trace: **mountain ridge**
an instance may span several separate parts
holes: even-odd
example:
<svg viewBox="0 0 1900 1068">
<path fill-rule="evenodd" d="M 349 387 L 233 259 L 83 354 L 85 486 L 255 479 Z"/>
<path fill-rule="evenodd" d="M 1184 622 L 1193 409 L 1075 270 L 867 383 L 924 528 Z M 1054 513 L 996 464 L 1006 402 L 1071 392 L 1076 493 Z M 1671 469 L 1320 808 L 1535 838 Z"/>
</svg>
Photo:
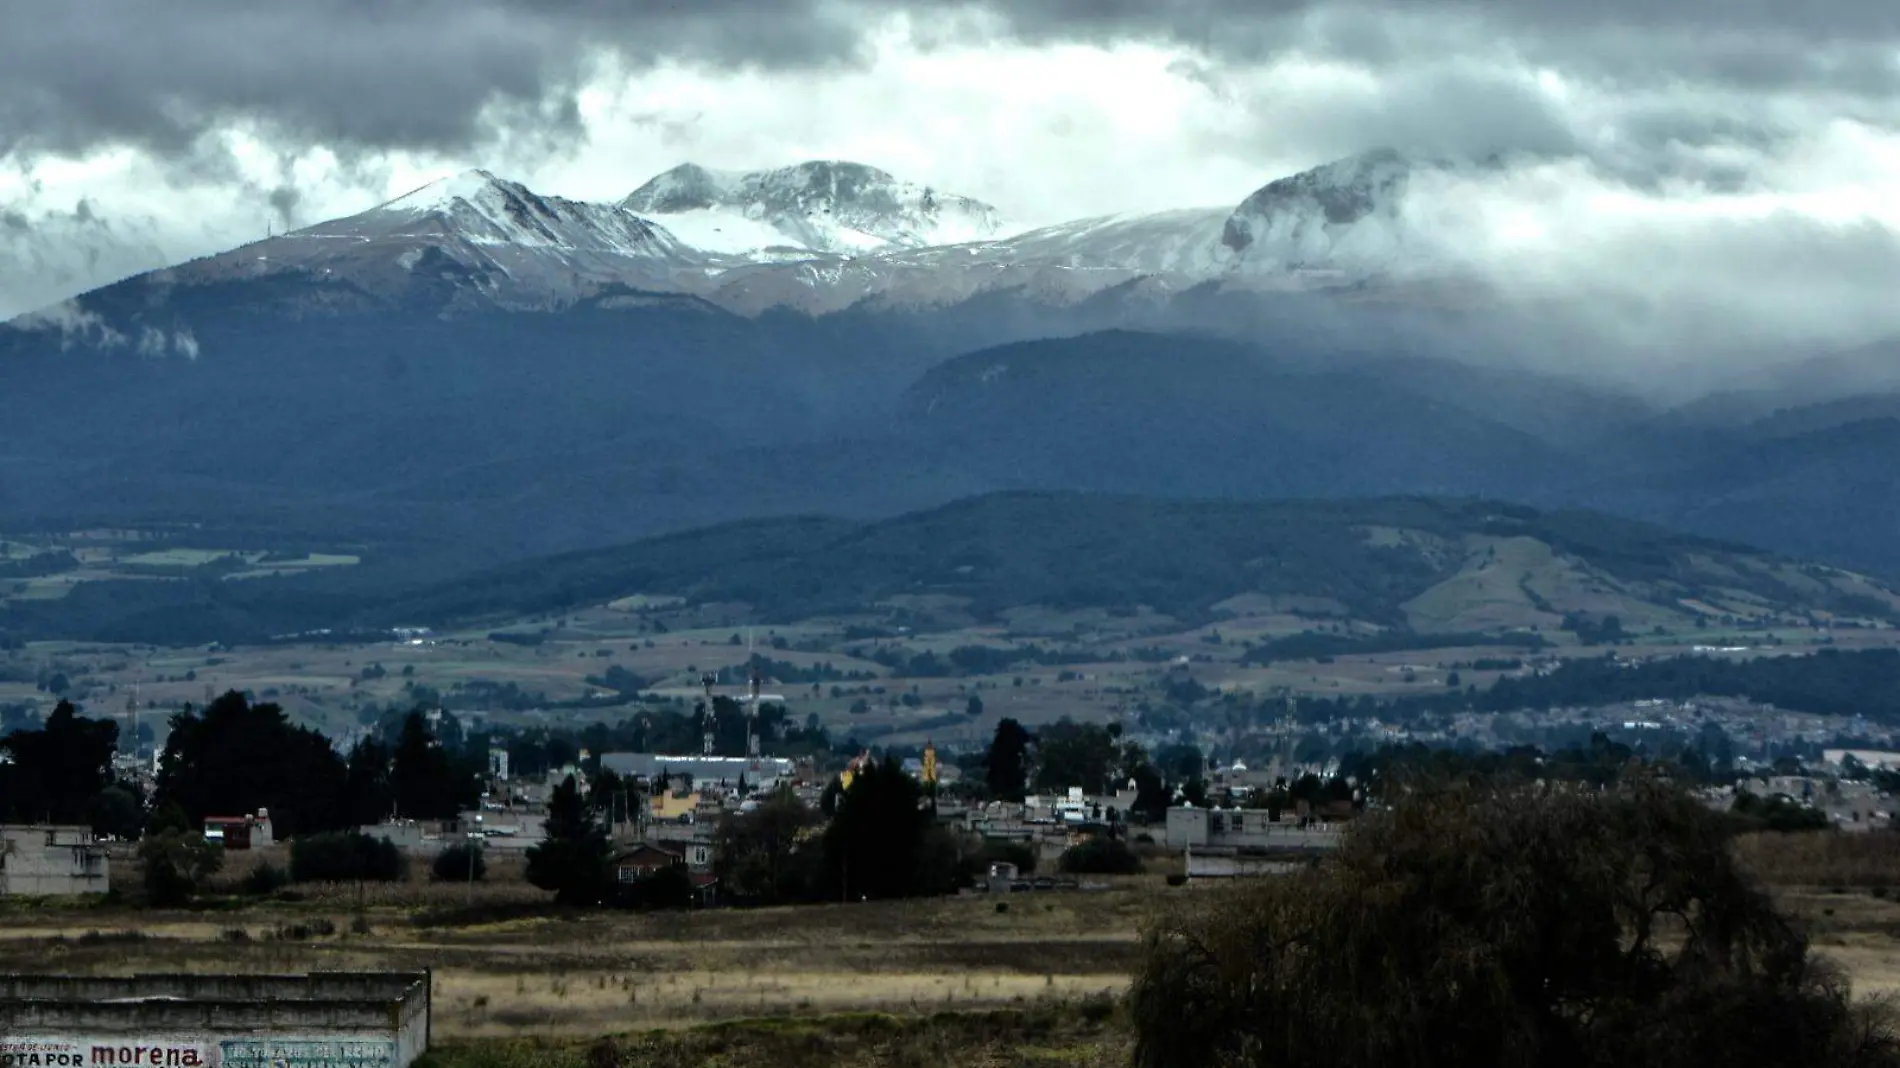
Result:
<svg viewBox="0 0 1900 1068">
<path fill-rule="evenodd" d="M 1379 151 L 1271 182 L 1237 207 L 1180 209 L 1079 219 L 1032 228 L 1013 227 L 989 204 L 850 161 L 813 160 L 760 171 L 716 171 L 688 162 L 661 173 L 616 202 L 587 202 L 546 195 L 482 169 L 461 172 L 359 212 L 117 282 L 144 290 L 144 305 L 162 304 L 177 287 L 290 275 L 317 284 L 341 279 L 361 291 L 361 300 L 327 304 L 314 296 L 293 310 L 303 314 L 338 312 L 367 302 L 398 306 L 421 303 L 442 314 L 493 306 L 517 310 L 560 310 L 606 286 L 630 286 L 699 296 L 746 315 L 782 306 L 823 314 L 871 299 L 904 306 L 940 306 L 1030 281 L 1046 299 L 1070 304 L 1132 280 L 1155 279 L 1166 293 L 1209 282 L 1301 288 L 1338 285 L 1340 270 L 1323 257 L 1283 258 L 1247 271 L 1245 231 L 1306 232 L 1308 214 L 1351 192 L 1325 193 L 1372 167 L 1419 167 L 1394 153 Z M 1266 194 L 1297 181 L 1307 200 Z M 73 298 L 78 311 L 99 316 L 87 293 Z M 48 320 L 46 313 L 13 319 L 16 328 Z M 1381 196 L 1402 197 L 1403 183 L 1379 187 Z"/>
<path fill-rule="evenodd" d="M 568 554 L 469 576 L 383 608 L 386 617 L 444 625 L 555 611 L 637 595 L 679 596 L 691 603 L 748 604 L 772 622 L 837 613 L 875 612 L 892 600 L 921 594 L 958 601 L 979 620 L 1029 606 L 1155 611 L 1186 619 L 1218 619 L 1224 604 L 1243 594 L 1335 602 L 1320 616 L 1425 634 L 1560 628 L 1567 615 L 1663 618 L 1687 628 L 1713 604 L 1744 614 L 1863 615 L 1885 621 L 1900 619 L 1900 593 L 1853 573 L 1806 565 L 1756 549 L 1593 513 L 1537 510 L 1488 500 L 1407 496 L 1349 500 L 1172 500 L 1115 494 L 1014 491 L 988 494 L 882 520 L 854 523 L 815 515 L 747 520 L 612 548 Z"/>
<path fill-rule="evenodd" d="M 75 578 L 65 599 L 0 600 L 0 635 L 169 644 L 249 644 L 322 630 L 372 640 L 394 626 L 474 631 L 641 597 L 681 598 L 686 608 L 779 624 L 815 619 L 887 627 L 1007 626 L 1022 613 L 1100 614 L 1169 633 L 1210 626 L 1242 633 L 1320 630 L 1346 643 L 1363 640 L 1540 647 L 1584 628 L 1693 635 L 1702 624 L 1890 627 L 1900 620 L 1900 592 L 1866 575 L 1644 523 L 1575 509 L 1541 510 L 1494 500 L 1409 495 L 1353 499 L 1243 500 L 1021 490 L 979 494 L 885 518 L 849 518 L 791 510 L 600 547 L 486 566 L 418 567 L 394 557 L 345 568 L 225 580 L 231 565 L 216 561 L 118 580 Z M 60 583 L 60 571 L 95 567 L 51 551 L 52 572 L 34 581 Z"/>
</svg>

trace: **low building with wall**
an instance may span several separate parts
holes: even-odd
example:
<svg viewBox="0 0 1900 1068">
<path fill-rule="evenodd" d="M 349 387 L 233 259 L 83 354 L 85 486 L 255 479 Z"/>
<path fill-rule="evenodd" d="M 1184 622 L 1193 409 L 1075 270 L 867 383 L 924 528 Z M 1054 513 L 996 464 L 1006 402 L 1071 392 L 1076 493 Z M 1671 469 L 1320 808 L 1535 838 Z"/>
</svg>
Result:
<svg viewBox="0 0 1900 1068">
<path fill-rule="evenodd" d="M 1336 824 L 1283 819 L 1275 822 L 1265 810 L 1215 809 L 1180 806 L 1169 808 L 1166 817 L 1166 841 L 1169 848 L 1177 850 L 1234 849 L 1253 851 L 1326 851 L 1337 847 L 1342 829 Z"/>
<path fill-rule="evenodd" d="M 106 893 L 109 888 L 109 857 L 107 847 L 97 841 L 89 828 L 72 826 L 0 826 L 0 896 L 74 896 Z"/>
<path fill-rule="evenodd" d="M 429 973 L 318 973 L 303 975 L 145 975 L 111 977 L 0 975 L 0 1068 L 406 1068 L 430 1047 L 431 981 Z"/>
<path fill-rule="evenodd" d="M 220 844 L 228 850 L 239 850 L 268 848 L 275 844 L 274 833 L 268 810 L 261 808 L 254 814 L 235 816 L 207 816 L 204 821 L 204 835 L 206 839 Z"/>
</svg>

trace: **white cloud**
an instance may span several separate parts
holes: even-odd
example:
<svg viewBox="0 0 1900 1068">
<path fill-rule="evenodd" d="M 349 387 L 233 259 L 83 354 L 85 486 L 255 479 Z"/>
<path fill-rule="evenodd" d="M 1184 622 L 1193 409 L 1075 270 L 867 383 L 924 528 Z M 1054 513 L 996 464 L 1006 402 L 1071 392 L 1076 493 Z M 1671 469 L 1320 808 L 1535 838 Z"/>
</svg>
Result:
<svg viewBox="0 0 1900 1068">
<path fill-rule="evenodd" d="M 1598 310 L 1592 328 L 1656 360 L 1710 350 L 1713 335 L 1768 345 L 1829 346 L 1900 331 L 1892 293 L 1900 210 L 1900 60 L 1892 87 L 1872 76 L 1803 78 L 1797 60 L 1738 46 L 1726 60 L 1713 42 L 1678 76 L 1603 58 L 1647 55 L 1666 44 L 1595 26 L 1597 52 L 1566 54 L 1553 34 L 1519 40 L 1463 9 L 1464 14 L 1374 19 L 1318 11 L 1289 25 L 1255 60 L 1221 59 L 1158 39 L 1079 44 L 1076 37 L 1009 43 L 993 18 L 968 15 L 956 26 L 891 19 L 866 40 L 865 63 L 788 69 L 631 64 L 600 57 L 575 102 L 578 125 L 549 125 L 550 137 L 495 141 L 480 156 L 279 142 L 269 126 L 238 119 L 196 144 L 187 164 L 121 146 L 0 166 L 0 209 L 34 224 L 26 238 L 0 227 L 0 316 L 65 296 L 45 283 L 60 247 L 82 248 L 47 223 L 87 202 L 124 245 L 182 260 L 256 238 L 288 216 L 300 225 L 362 209 L 455 170 L 483 165 L 549 194 L 612 200 L 683 160 L 745 169 L 819 158 L 852 159 L 992 203 L 1025 225 L 1116 211 L 1235 204 L 1268 180 L 1363 149 L 1387 144 L 1428 154 L 1516 153 L 1504 173 L 1416 184 L 1407 217 L 1425 237 L 1525 301 L 1558 295 Z M 79 281 L 109 281 L 110 265 Z"/>
</svg>

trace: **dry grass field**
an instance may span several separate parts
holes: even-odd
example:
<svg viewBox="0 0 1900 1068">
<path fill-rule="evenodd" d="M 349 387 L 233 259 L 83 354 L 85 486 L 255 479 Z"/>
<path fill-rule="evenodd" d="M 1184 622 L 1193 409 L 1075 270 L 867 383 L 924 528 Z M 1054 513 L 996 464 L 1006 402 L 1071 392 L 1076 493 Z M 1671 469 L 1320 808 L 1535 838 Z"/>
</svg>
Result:
<svg viewBox="0 0 1900 1068">
<path fill-rule="evenodd" d="M 1121 880 L 1105 890 L 788 908 L 643 914 L 610 911 L 556 912 L 504 862 L 473 889 L 421 880 L 390 886 L 299 886 L 292 901 L 220 898 L 200 909 L 149 913 L 114 905 L 7 905 L 0 913 L 0 971 L 127 972 L 161 970 L 271 972 L 329 968 L 429 968 L 435 976 L 437 1056 L 440 1068 L 617 1068 L 634 1065 L 1099 1065 L 1126 1063 L 1127 1038 L 1116 1005 L 1137 956 L 1141 925 L 1167 908 L 1193 905 L 1216 889 L 1169 886 L 1155 875 Z M 1817 950 L 1844 967 L 1860 994 L 1900 993 L 1900 887 L 1900 835 L 1758 835 L 1738 842 L 1738 854 L 1809 931 Z M 241 862 L 220 875 L 224 884 L 242 878 Z"/>
<path fill-rule="evenodd" d="M 1164 899 L 1197 893 L 1143 877 L 1104 891 L 804 907 L 649 914 L 598 911 L 554 915 L 520 908 L 534 892 L 511 882 L 482 888 L 473 911 L 463 907 L 463 887 L 422 885 L 368 892 L 360 909 L 350 887 L 323 888 L 301 900 L 216 910 L 140 912 L 109 908 L 14 910 L 0 927 L 0 971 L 121 972 L 163 970 L 258 972 L 335 968 L 430 968 L 436 977 L 437 1034 L 452 1038 L 539 1037 L 569 1039 L 727 1020 L 876 1012 L 917 1015 L 1072 1006 L 1121 991 L 1134 961 L 1140 924 Z"/>
</svg>

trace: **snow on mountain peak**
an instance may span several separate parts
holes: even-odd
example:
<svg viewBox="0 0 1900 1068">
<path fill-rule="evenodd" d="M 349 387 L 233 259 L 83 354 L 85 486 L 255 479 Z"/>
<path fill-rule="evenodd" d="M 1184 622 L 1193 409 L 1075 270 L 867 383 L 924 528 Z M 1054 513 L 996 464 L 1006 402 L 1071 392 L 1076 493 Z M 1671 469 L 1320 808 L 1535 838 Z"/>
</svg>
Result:
<svg viewBox="0 0 1900 1068">
<path fill-rule="evenodd" d="M 720 203 L 745 176 L 739 173 L 714 171 L 692 163 L 684 163 L 655 177 L 626 198 L 622 203 L 623 208 L 645 214 L 667 214 L 709 208 Z"/>
<path fill-rule="evenodd" d="M 649 257 L 678 249 L 674 242 L 646 220 L 622 208 L 540 195 L 520 183 L 497 177 L 486 170 L 472 169 L 431 183 L 352 218 L 325 225 L 377 232 L 385 236 L 431 233 L 458 238 L 475 245 L 534 247 Z"/>
<path fill-rule="evenodd" d="M 517 183 L 508 182 L 483 169 L 470 169 L 449 177 L 434 181 L 377 207 L 376 211 L 405 211 L 419 214 L 450 209 L 457 203 L 471 203 L 498 196 L 505 196 L 512 191 L 526 191 Z"/>
<path fill-rule="evenodd" d="M 1244 264 L 1271 268 L 1330 265 L 1342 259 L 1377 259 L 1391 252 L 1402 239 L 1399 214 L 1408 185 L 1419 163 L 1394 150 L 1382 149 L 1343 159 L 1273 181 L 1252 194 L 1236 208 L 1224 227 L 1221 243 Z"/>
<path fill-rule="evenodd" d="M 1004 229 L 1000 214 L 989 204 L 900 180 L 877 168 L 853 162 L 819 160 L 771 170 L 741 173 L 716 171 L 689 163 L 673 168 L 646 183 L 620 203 L 623 208 L 649 216 L 690 245 L 709 251 L 765 260 L 796 258 L 813 254 L 852 255 L 986 239 Z"/>
</svg>

